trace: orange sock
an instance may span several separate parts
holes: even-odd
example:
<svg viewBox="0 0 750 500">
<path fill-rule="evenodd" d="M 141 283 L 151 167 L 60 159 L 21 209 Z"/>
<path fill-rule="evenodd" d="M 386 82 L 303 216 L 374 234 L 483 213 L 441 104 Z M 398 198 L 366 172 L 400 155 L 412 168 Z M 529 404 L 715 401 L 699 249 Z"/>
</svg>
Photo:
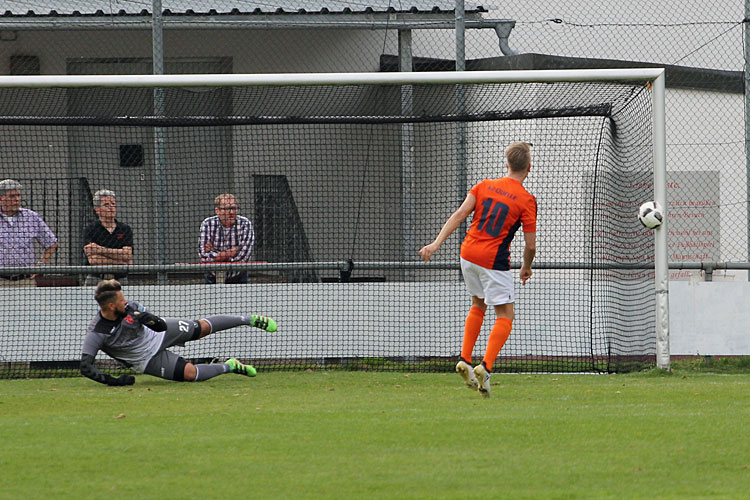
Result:
<svg viewBox="0 0 750 500">
<path fill-rule="evenodd" d="M 461 358 L 468 363 L 471 364 L 472 360 L 472 354 L 475 344 L 480 332 L 485 312 L 476 306 L 472 306 L 465 320 L 465 328 L 461 353 Z"/>
<path fill-rule="evenodd" d="M 512 327 L 512 323 L 510 319 L 502 317 L 497 318 L 489 336 L 488 343 L 483 360 L 486 368 L 491 371 L 492 367 L 497 356 L 509 337 Z"/>
</svg>

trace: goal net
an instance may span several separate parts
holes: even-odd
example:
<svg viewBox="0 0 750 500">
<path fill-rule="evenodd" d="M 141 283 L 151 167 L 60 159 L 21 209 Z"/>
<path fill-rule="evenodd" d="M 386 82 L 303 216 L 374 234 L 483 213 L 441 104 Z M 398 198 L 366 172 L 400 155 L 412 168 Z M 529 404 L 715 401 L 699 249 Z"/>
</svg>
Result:
<svg viewBox="0 0 750 500">
<path fill-rule="evenodd" d="M 656 362 L 655 324 L 654 235 L 639 224 L 635 212 L 642 201 L 654 199 L 654 110 L 651 81 L 657 74 L 576 72 L 502 72 L 346 75 L 193 75 L 150 77 L 25 77 L 0 82 L 0 132 L 3 138 L 2 176 L 22 183 L 23 206 L 38 213 L 58 238 L 58 248 L 34 287 L 14 287 L 15 279 L 41 270 L 12 260 L 21 249 L 4 243 L 0 292 L 0 377 L 75 374 L 86 326 L 98 311 L 89 279 L 127 274 L 126 299 L 138 301 L 160 316 L 196 319 L 212 314 L 261 314 L 275 317 L 280 329 L 273 334 L 244 327 L 222 332 L 173 350 L 191 361 L 237 357 L 263 369 L 338 368 L 423 371 L 450 370 L 459 355 L 465 318 L 471 302 L 461 278 L 458 260 L 463 228 L 452 235 L 428 265 L 416 253 L 434 237 L 476 182 L 505 175 L 504 149 L 513 140 L 532 143 L 532 170 L 524 185 L 538 200 L 537 250 L 533 277 L 522 287 L 517 278 L 524 242 L 519 231 L 511 256 L 517 283 L 516 317 L 511 335 L 492 371 L 622 371 Z M 84 250 L 87 227 L 98 220 L 92 195 L 103 188 L 116 192 L 117 220 L 132 227 L 132 265 L 89 265 Z M 201 224 L 209 217 L 226 215 L 214 205 L 216 196 L 231 192 L 240 215 L 252 221 L 253 251 L 234 263 L 210 263 L 202 254 Z M 490 307 L 473 356 L 480 360 L 495 316 Z M 212 236 L 230 249 L 233 228 Z M 109 369 L 121 369 L 102 353 L 97 361 Z"/>
</svg>

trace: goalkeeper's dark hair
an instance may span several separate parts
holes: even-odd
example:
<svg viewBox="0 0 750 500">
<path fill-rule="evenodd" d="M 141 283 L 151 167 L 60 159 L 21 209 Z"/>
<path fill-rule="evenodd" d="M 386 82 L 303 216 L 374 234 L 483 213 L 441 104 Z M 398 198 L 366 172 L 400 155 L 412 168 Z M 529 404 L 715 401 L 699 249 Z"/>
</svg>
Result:
<svg viewBox="0 0 750 500">
<path fill-rule="evenodd" d="M 117 295 L 117 292 L 121 290 L 121 284 L 115 278 L 110 280 L 104 280 L 99 283 L 95 291 L 94 297 L 100 307 L 114 300 Z"/>
<path fill-rule="evenodd" d="M 505 150 L 505 155 L 511 171 L 518 172 L 522 172 L 527 168 L 531 161 L 530 144 L 525 142 L 512 142 Z"/>
</svg>

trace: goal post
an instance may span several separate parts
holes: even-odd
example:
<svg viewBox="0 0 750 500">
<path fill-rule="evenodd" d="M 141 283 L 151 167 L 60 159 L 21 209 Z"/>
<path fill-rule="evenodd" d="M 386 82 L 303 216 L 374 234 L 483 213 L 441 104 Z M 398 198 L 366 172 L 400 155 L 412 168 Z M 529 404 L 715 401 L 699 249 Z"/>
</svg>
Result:
<svg viewBox="0 0 750 500">
<path fill-rule="evenodd" d="M 0 77 L 0 130 L 9 143 L 5 176 L 22 180 L 26 206 L 42 213 L 62 243 L 46 275 L 80 277 L 91 273 L 78 246 L 82 226 L 95 220 L 89 196 L 99 189 L 118 190 L 118 216 L 135 228 L 134 265 L 97 267 L 98 273 L 130 272 L 133 297 L 166 316 L 188 316 L 224 306 L 216 294 L 228 294 L 230 305 L 252 302 L 288 327 L 289 339 L 216 338 L 181 353 L 192 360 L 228 353 L 267 367 L 297 368 L 328 362 L 385 369 L 434 369 L 446 366 L 458 353 L 467 300 L 458 271 L 458 234 L 452 236 L 432 264 L 418 261 L 417 248 L 435 237 L 443 221 L 463 201 L 455 196 L 483 178 L 503 175 L 503 149 L 512 139 L 532 142 L 532 171 L 527 183 L 540 202 L 539 245 L 534 277 L 520 293 L 514 334 L 498 360 L 497 368 L 512 371 L 621 371 L 634 359 L 650 358 L 660 368 L 669 370 L 669 327 L 667 221 L 652 234 L 637 228 L 637 205 L 652 198 L 667 210 L 664 69 L 628 69 L 386 73 L 167 75 L 56 75 Z M 0 288 L 0 301 L 8 304 L 0 320 L 13 326 L 0 342 L 7 346 L 0 363 L 53 363 L 74 360 L 83 323 L 60 338 L 33 343 L 58 351 L 40 353 L 23 344 L 27 323 L 42 331 L 56 320 L 32 313 L 36 303 L 91 311 L 90 290 L 41 287 L 16 295 Z M 251 262 L 199 264 L 198 231 L 202 219 L 214 215 L 213 197 L 224 192 L 237 193 L 243 213 L 254 223 L 257 237 Z M 44 179 L 83 178 L 92 192 L 59 194 L 39 186 Z M 202 270 L 221 276 L 236 270 L 250 274 L 249 284 L 205 285 Z M 457 159 L 456 126 L 467 128 L 466 168 Z M 67 212 L 44 213 L 45 200 L 55 197 L 70 205 Z M 163 129 L 163 158 L 155 158 L 154 129 Z M 6 265 L 8 275 L 32 274 L 42 268 Z M 522 243 L 515 242 L 511 260 L 517 270 Z M 485 325 L 475 353 L 480 354 L 490 325 Z M 314 313 L 330 309 L 328 320 Z"/>
<path fill-rule="evenodd" d="M 625 69 L 520 70 L 506 71 L 429 72 L 299 73 L 264 74 L 190 74 L 168 75 L 42 75 L 28 76 L 0 76 L 0 88 L 57 88 L 123 87 L 127 88 L 184 87 L 227 87 L 272 86 L 418 85 L 455 84 L 514 83 L 589 82 L 614 82 L 655 81 L 663 75 L 663 68 Z"/>
<path fill-rule="evenodd" d="M 653 94 L 654 122 L 653 126 L 654 144 L 654 198 L 664 209 L 664 222 L 655 232 L 655 251 L 654 260 L 655 264 L 656 338 L 656 364 L 659 369 L 670 370 L 669 327 L 669 288 L 668 249 L 667 238 L 669 221 L 668 216 L 666 167 L 665 80 L 663 69 L 652 82 Z"/>
</svg>

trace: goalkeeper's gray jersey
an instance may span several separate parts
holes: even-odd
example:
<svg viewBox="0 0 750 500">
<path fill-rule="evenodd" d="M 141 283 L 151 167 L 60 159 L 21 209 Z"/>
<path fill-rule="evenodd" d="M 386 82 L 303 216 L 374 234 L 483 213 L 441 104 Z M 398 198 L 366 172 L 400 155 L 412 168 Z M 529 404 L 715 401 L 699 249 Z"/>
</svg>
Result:
<svg viewBox="0 0 750 500">
<path fill-rule="evenodd" d="M 132 317 L 132 310 L 147 311 L 144 307 L 137 303 L 129 301 L 127 305 L 127 314 L 123 318 L 113 321 L 102 317 L 99 311 L 89 324 L 83 346 L 82 353 L 96 356 L 100 350 L 139 373 L 143 373 L 150 359 L 160 350 L 164 337 L 164 332 L 156 332 L 142 325 Z"/>
</svg>

